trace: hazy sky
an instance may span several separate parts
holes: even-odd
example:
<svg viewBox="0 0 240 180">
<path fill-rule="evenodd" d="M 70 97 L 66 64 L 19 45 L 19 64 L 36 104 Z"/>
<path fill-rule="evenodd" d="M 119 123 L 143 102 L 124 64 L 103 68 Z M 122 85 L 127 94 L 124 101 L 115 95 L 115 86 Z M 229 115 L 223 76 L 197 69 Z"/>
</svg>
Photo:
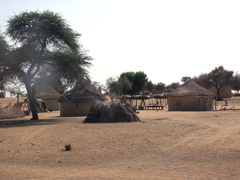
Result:
<svg viewBox="0 0 240 180">
<path fill-rule="evenodd" d="M 93 65 L 89 70 L 92 80 L 104 84 L 109 77 L 118 77 L 122 72 L 131 71 L 144 71 L 153 83 L 163 82 L 167 85 L 173 82 L 179 81 L 184 76 L 188 76 L 192 77 L 210 71 L 216 67 L 222 65 L 228 70 L 232 70 L 240 73 L 240 0 L 0 0 L 0 24 L 1 32 L 4 32 L 8 18 L 23 11 L 48 10 L 60 13 L 67 21 L 74 30 L 82 34 L 80 41 L 84 48 L 90 51 L 87 53 L 94 58 Z"/>
</svg>

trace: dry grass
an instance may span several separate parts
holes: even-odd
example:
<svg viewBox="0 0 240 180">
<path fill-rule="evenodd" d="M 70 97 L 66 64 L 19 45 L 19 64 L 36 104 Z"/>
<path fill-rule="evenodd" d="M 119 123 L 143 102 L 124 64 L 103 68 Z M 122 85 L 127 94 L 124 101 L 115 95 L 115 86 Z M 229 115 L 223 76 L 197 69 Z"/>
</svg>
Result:
<svg viewBox="0 0 240 180">
<path fill-rule="evenodd" d="M 86 124 L 82 123 L 86 117 L 59 117 L 59 112 L 39 113 L 41 120 L 37 121 L 29 121 L 30 117 L 13 119 L 0 119 L 0 180 L 10 180 L 14 179 L 21 180 L 30 179 L 35 180 L 56 180 L 60 179 L 73 180 L 85 179 L 90 180 L 108 179 L 173 180 L 181 180 L 185 179 L 198 180 L 240 180 L 240 125 L 240 110 L 230 111 L 198 112 L 176 112 L 145 110 L 137 114 L 142 122 L 106 124 Z M 232 98 L 229 102 L 229 106 L 234 105 L 240 109 L 240 98 Z M 65 151 L 65 144 L 71 144 L 71 151 Z"/>
</svg>

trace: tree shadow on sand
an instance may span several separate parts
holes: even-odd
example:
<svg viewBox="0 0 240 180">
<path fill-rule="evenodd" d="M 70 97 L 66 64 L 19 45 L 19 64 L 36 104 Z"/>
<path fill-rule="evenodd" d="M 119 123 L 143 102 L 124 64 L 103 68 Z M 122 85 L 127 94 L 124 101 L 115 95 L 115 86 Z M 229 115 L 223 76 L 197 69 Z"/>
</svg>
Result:
<svg viewBox="0 0 240 180">
<path fill-rule="evenodd" d="M 32 126 L 47 125 L 51 125 L 56 124 L 58 120 L 54 119 L 50 119 L 36 120 L 19 120 L 16 119 L 12 120 L 0 120 L 0 128 L 4 128 L 21 127 Z"/>
</svg>

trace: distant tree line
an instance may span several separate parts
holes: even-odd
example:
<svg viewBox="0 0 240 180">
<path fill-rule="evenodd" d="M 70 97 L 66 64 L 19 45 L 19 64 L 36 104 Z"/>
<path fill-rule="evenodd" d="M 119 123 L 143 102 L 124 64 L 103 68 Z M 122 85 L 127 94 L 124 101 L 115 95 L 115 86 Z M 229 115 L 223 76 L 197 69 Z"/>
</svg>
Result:
<svg viewBox="0 0 240 180">
<path fill-rule="evenodd" d="M 194 78 L 188 77 L 182 77 L 182 82 L 185 82 L 191 79 L 193 80 L 200 85 L 208 89 L 211 87 L 215 87 L 217 92 L 217 98 L 218 100 L 222 100 L 221 94 L 220 93 L 222 88 L 226 85 L 230 85 L 232 89 L 239 92 L 240 88 L 240 76 L 237 72 L 234 76 L 234 72 L 232 71 L 227 70 L 222 66 L 218 66 L 220 67 L 217 67 L 208 73 L 203 73 L 198 76 L 192 77 Z"/>
<path fill-rule="evenodd" d="M 142 91 L 149 91 L 154 94 L 158 94 L 163 92 L 169 89 L 175 89 L 180 86 L 180 82 L 174 82 L 166 86 L 164 83 L 160 82 L 156 84 L 152 83 L 152 81 L 148 80 L 147 75 L 143 72 L 124 72 L 117 78 L 110 77 L 106 82 L 106 86 L 105 90 L 111 94 L 127 94 L 132 95 L 140 93 Z M 222 100 L 220 92 L 224 85 L 231 85 L 232 89 L 239 92 L 240 90 L 240 75 L 236 72 L 235 76 L 233 71 L 226 70 L 223 66 L 219 66 L 214 69 L 208 73 L 204 73 L 199 75 L 192 78 L 188 76 L 182 77 L 181 81 L 184 83 L 190 80 L 193 80 L 200 85 L 208 89 L 211 87 L 215 87 L 217 91 L 217 96 L 218 100 Z"/>
<path fill-rule="evenodd" d="M 106 82 L 106 86 L 105 91 L 106 89 L 107 93 L 119 95 L 122 94 L 135 95 L 140 93 L 141 92 L 148 91 L 152 93 L 157 94 L 161 93 L 166 89 L 175 89 L 181 84 L 177 83 L 179 82 L 173 83 L 167 86 L 163 83 L 162 82 L 155 84 L 148 80 L 147 76 L 144 72 L 140 71 L 138 72 L 125 72 L 121 74 L 118 78 L 114 78 L 112 77 L 108 78 Z"/>
</svg>

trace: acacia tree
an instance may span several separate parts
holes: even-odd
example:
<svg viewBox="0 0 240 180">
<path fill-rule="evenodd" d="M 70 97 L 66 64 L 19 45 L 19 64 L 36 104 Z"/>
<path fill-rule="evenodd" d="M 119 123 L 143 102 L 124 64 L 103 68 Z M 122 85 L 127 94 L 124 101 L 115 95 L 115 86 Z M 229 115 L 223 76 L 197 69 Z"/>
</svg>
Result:
<svg viewBox="0 0 240 180">
<path fill-rule="evenodd" d="M 220 67 L 217 67 L 208 74 L 209 76 L 210 81 L 217 90 L 217 92 L 218 100 L 222 100 L 220 92 L 221 92 L 221 87 L 222 89 L 223 85 L 230 85 L 233 77 L 233 71 L 231 71 L 225 70 L 223 66 L 218 66 Z"/>
<path fill-rule="evenodd" d="M 30 103 L 30 105 L 32 112 L 32 119 L 37 121 L 38 117 L 36 106 L 36 100 L 34 96 L 35 91 L 34 88 L 34 83 L 37 77 L 40 78 L 39 73 L 45 73 L 46 76 L 55 76 L 66 83 L 74 84 L 78 78 L 86 75 L 86 71 L 85 67 L 89 67 L 91 59 L 82 48 L 78 42 L 79 34 L 72 30 L 62 17 L 58 14 L 50 11 L 45 11 L 41 12 L 35 11 L 37 12 L 24 12 L 12 17 L 8 20 L 8 24 L 7 33 L 14 42 L 14 48 L 12 51 L 12 56 L 11 60 L 7 62 L 8 69 L 15 73 L 19 79 L 23 81 L 25 85 Z"/>
<path fill-rule="evenodd" d="M 229 71 L 225 69 L 224 68 L 223 66 L 219 66 L 212 70 L 211 72 L 202 74 L 197 77 L 195 77 L 192 79 L 200 85 L 208 89 L 209 88 L 213 86 L 216 88 L 217 92 L 217 100 L 222 100 L 221 95 L 220 93 L 223 86 L 226 85 L 232 85 L 233 79 L 233 71 Z"/>
</svg>

